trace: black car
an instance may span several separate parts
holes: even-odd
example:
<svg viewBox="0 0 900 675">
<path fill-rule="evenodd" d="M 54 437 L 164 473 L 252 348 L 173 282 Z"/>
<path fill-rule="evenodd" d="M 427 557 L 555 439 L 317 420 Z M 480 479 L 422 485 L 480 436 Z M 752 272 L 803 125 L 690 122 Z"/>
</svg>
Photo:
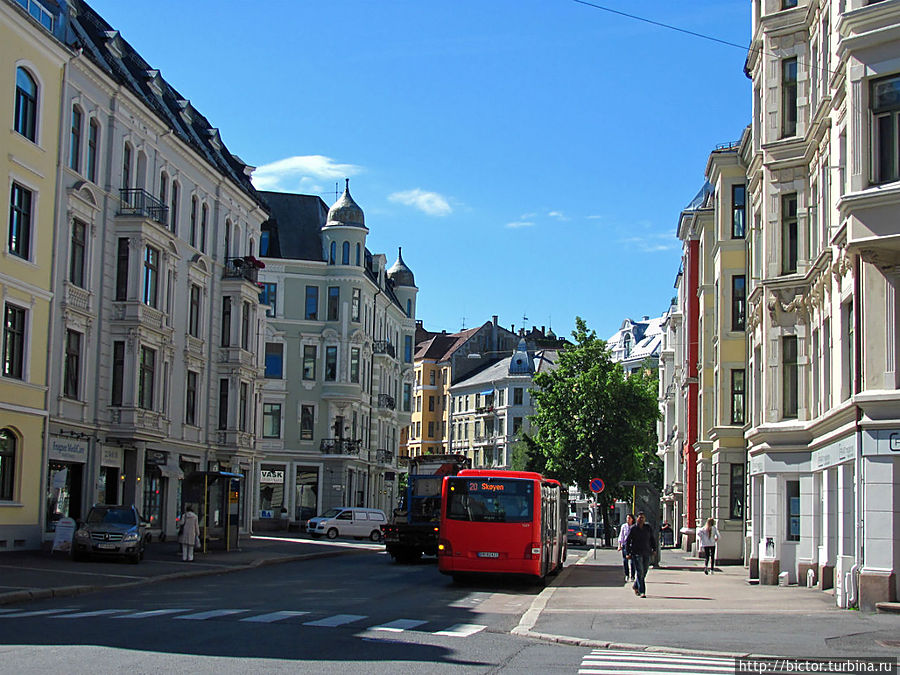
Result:
<svg viewBox="0 0 900 675">
<path fill-rule="evenodd" d="M 581 524 L 576 521 L 569 521 L 567 529 L 567 542 L 571 544 L 576 544 L 585 545 L 587 542 L 585 535 L 581 527 Z"/>
<path fill-rule="evenodd" d="M 90 510 L 85 520 L 78 523 L 78 527 L 74 533 L 72 545 L 72 559 L 81 560 L 93 555 L 123 556 L 130 562 L 136 564 L 143 558 L 146 546 L 149 542 L 148 521 L 144 520 L 133 505 L 95 505 Z"/>
</svg>

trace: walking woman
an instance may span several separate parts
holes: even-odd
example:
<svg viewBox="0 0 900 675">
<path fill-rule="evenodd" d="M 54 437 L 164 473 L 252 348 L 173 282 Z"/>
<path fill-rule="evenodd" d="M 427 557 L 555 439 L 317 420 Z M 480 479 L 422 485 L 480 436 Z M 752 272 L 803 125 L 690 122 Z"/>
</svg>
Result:
<svg viewBox="0 0 900 675">
<path fill-rule="evenodd" d="M 186 562 L 194 560 L 194 549 L 199 541 L 199 521 L 197 516 L 189 504 L 181 518 L 181 525 L 178 540 L 181 545 L 182 553 L 182 560 Z"/>
<path fill-rule="evenodd" d="M 704 573 L 708 574 L 713 571 L 715 559 L 716 544 L 719 537 L 719 533 L 716 527 L 714 518 L 709 518 L 705 526 L 698 531 L 698 536 L 699 544 L 702 549 L 702 554 L 704 558 Z"/>
<path fill-rule="evenodd" d="M 618 538 L 618 549 L 621 553 L 623 562 L 625 581 L 634 581 L 635 577 L 634 561 L 630 560 L 625 550 L 625 546 L 629 532 L 634 524 L 634 518 L 633 514 L 627 514 L 626 518 L 626 522 L 622 524 Z"/>
</svg>

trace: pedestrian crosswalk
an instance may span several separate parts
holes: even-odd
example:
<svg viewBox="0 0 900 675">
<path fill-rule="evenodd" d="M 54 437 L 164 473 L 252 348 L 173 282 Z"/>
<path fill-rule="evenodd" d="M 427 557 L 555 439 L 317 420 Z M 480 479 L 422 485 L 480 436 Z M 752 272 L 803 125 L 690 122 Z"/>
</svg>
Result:
<svg viewBox="0 0 900 675">
<path fill-rule="evenodd" d="M 735 660 L 731 658 L 708 657 L 685 654 L 654 652 L 595 649 L 585 656 L 578 671 L 579 675 L 621 675 L 631 673 L 659 675 L 732 675 L 735 671 Z"/>
<path fill-rule="evenodd" d="M 78 606 L 52 609 L 32 610 L 8 610 L 0 613 L 0 626 L 8 619 L 31 618 L 53 619 L 61 621 L 86 618 L 120 620 L 136 620 L 160 618 L 175 620 L 206 621 L 210 620 L 268 624 L 291 623 L 316 628 L 330 628 L 349 627 L 362 630 L 398 633 L 412 631 L 447 637 L 467 637 L 487 629 L 486 625 L 466 623 L 458 623 L 448 626 L 439 622 L 404 617 L 375 623 L 366 615 L 338 614 L 301 610 L 282 610 L 261 612 L 257 610 L 237 608 L 203 609 L 195 608 L 162 608 L 145 610 L 127 609 L 83 609 Z"/>
</svg>

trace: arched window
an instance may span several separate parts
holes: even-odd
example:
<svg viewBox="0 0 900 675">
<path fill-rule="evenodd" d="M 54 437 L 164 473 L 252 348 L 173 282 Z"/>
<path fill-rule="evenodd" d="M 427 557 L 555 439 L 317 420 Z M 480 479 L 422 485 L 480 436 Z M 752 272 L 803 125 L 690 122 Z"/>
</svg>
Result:
<svg viewBox="0 0 900 675">
<path fill-rule="evenodd" d="M 356 243 L 356 266 L 360 266 L 361 264 L 361 247 L 360 243 Z"/>
<path fill-rule="evenodd" d="M 199 247 L 201 252 L 205 253 L 206 245 L 208 217 L 208 206 L 206 202 L 202 203 L 201 214 L 200 237 Z"/>
<path fill-rule="evenodd" d="M 332 241 L 330 247 L 329 264 L 334 265 L 336 261 L 336 242 Z"/>
<path fill-rule="evenodd" d="M 36 121 L 38 88 L 34 79 L 26 69 L 19 67 L 16 72 L 15 115 L 15 131 L 32 141 L 36 143 Z"/>
<path fill-rule="evenodd" d="M 77 172 L 80 172 L 81 162 L 82 133 L 83 119 L 83 115 L 81 110 L 77 105 L 73 105 L 71 116 L 69 168 Z"/>
<path fill-rule="evenodd" d="M 197 244 L 197 215 L 198 201 L 196 196 L 192 194 L 191 200 L 190 223 L 190 235 L 189 242 L 191 246 L 196 248 Z"/>
<path fill-rule="evenodd" d="M 0 432 L 0 501 L 14 501 L 15 475 L 15 467 L 17 438 L 10 429 L 2 429 Z"/>
<path fill-rule="evenodd" d="M 230 249 L 231 237 L 231 231 L 232 225 L 230 219 L 226 219 L 225 227 L 224 244 L 224 258 L 227 260 L 231 255 Z"/>
<path fill-rule="evenodd" d="M 406 316 L 410 318 L 411 318 L 412 306 L 411 298 L 407 300 L 406 309 Z"/>
<path fill-rule="evenodd" d="M 342 265 L 350 265 L 350 243 L 345 241 L 342 246 Z"/>
<path fill-rule="evenodd" d="M 166 204 L 168 196 L 168 174 L 164 171 L 160 173 L 159 196 L 159 200 L 162 204 Z"/>
<path fill-rule="evenodd" d="M 177 181 L 173 180 L 172 182 L 170 212 L 170 228 L 173 233 L 177 233 L 177 221 L 179 206 L 179 197 L 180 187 Z"/>
<path fill-rule="evenodd" d="M 624 353 L 626 358 L 631 355 L 632 345 L 632 337 L 630 333 L 625 333 L 623 340 Z"/>
<path fill-rule="evenodd" d="M 133 152 L 131 144 L 126 142 L 124 145 L 123 154 L 122 177 L 122 181 L 121 185 L 123 189 L 128 189 L 131 187 L 132 159 Z"/>
<path fill-rule="evenodd" d="M 86 177 L 92 182 L 96 182 L 97 176 L 97 165 L 98 153 L 100 130 L 100 126 L 96 119 L 92 118 L 89 123 L 87 160 L 86 171 Z"/>
</svg>

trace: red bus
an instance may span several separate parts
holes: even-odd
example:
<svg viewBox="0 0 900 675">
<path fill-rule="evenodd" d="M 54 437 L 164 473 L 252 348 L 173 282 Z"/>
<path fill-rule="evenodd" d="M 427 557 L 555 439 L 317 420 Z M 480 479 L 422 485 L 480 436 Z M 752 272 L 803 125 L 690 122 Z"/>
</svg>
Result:
<svg viewBox="0 0 900 675">
<path fill-rule="evenodd" d="M 515 574 L 541 579 L 562 569 L 566 555 L 567 498 L 559 482 L 536 473 L 496 470 L 465 469 L 455 476 L 445 478 L 443 484 L 438 561 L 440 571 L 455 578 L 466 573 Z"/>
</svg>

